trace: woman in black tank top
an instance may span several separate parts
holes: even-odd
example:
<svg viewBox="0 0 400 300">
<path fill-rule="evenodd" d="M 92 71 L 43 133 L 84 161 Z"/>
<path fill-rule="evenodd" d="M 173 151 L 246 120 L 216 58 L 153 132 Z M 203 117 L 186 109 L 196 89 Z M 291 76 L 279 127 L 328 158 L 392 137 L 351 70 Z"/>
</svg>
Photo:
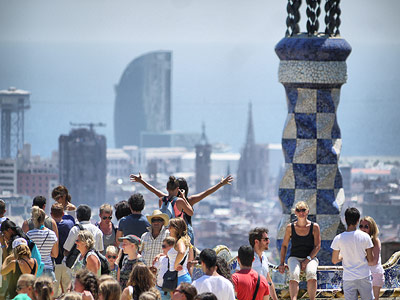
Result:
<svg viewBox="0 0 400 300">
<path fill-rule="evenodd" d="M 290 240 L 291 242 L 291 248 L 288 260 L 289 274 L 289 289 L 291 300 L 296 300 L 299 289 L 299 283 L 300 271 L 305 271 L 307 282 L 307 289 L 310 299 L 311 300 L 315 299 L 317 287 L 317 278 L 316 274 L 318 265 L 318 260 L 316 257 L 320 249 L 321 245 L 320 229 L 318 224 L 314 223 L 307 219 L 309 208 L 305 202 L 301 201 L 296 204 L 295 209 L 295 213 L 298 220 L 287 225 L 281 249 L 281 258 L 279 268 L 279 272 L 284 273 L 286 267 L 285 260 Z"/>
</svg>

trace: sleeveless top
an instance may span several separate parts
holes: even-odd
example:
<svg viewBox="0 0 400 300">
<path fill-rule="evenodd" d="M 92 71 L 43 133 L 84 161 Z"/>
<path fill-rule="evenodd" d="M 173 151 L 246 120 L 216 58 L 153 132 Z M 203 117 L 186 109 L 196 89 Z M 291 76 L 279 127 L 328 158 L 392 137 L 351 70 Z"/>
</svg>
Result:
<svg viewBox="0 0 400 300">
<path fill-rule="evenodd" d="M 7 294 L 9 295 L 10 299 L 14 298 L 17 294 L 16 290 L 17 286 L 17 282 L 20 276 L 23 274 L 19 266 L 19 265 L 18 261 L 15 261 L 15 271 L 8 274 L 7 276 L 7 280 L 9 281 L 7 289 Z M 33 268 L 32 269 L 29 264 L 25 259 L 21 258 L 21 259 L 25 261 L 31 269 L 31 273 L 29 274 L 35 275 L 37 266 L 36 261 L 35 259 L 34 264 Z"/>
<path fill-rule="evenodd" d="M 46 216 L 44 222 L 44 226 L 49 229 L 52 230 L 53 230 L 53 227 L 52 218 L 48 216 Z M 29 228 L 29 230 L 33 230 L 35 228 L 34 225 L 32 218 L 31 218 L 27 220 Z"/>
<path fill-rule="evenodd" d="M 296 234 L 294 223 L 291 223 L 292 234 L 291 239 L 291 252 L 289 256 L 290 257 L 306 258 L 306 257 L 310 255 L 310 254 L 314 248 L 313 222 L 311 222 L 309 233 L 305 236 L 300 236 Z"/>
<path fill-rule="evenodd" d="M 169 270 L 171 271 L 175 271 L 174 265 L 175 263 L 178 252 L 173 247 L 168 251 L 167 255 L 169 260 L 170 267 Z M 178 277 L 184 275 L 188 273 L 187 264 L 189 258 L 188 257 L 189 247 L 187 247 L 187 248 L 184 255 L 185 263 L 181 266 L 184 268 L 180 271 L 178 271 Z"/>
<path fill-rule="evenodd" d="M 371 273 L 376 274 L 376 273 L 381 274 L 385 273 L 384 272 L 384 271 L 383 267 L 381 263 L 381 253 L 379 253 L 379 259 L 377 264 L 373 266 L 369 266 Z"/>
</svg>

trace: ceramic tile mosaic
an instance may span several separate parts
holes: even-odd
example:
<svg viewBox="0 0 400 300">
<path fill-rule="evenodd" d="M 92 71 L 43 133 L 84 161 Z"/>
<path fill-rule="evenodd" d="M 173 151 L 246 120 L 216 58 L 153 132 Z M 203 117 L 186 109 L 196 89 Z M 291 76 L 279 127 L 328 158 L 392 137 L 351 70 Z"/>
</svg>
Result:
<svg viewBox="0 0 400 300">
<path fill-rule="evenodd" d="M 283 132 L 282 145 L 286 165 L 282 180 L 280 184 L 279 195 L 285 216 L 282 217 L 280 226 L 285 228 L 289 220 L 293 220 L 292 208 L 298 201 L 306 201 L 310 208 L 309 220 L 313 219 L 319 223 L 321 227 L 322 248 L 318 256 L 321 265 L 331 265 L 330 245 L 333 238 L 337 233 L 340 222 L 340 211 L 344 201 L 344 194 L 342 184 L 342 179 L 338 166 L 341 148 L 341 136 L 336 114 L 340 96 L 340 87 L 347 81 L 347 67 L 345 61 L 352 48 L 342 39 L 319 38 L 302 36 L 294 38 L 285 38 L 276 47 L 276 52 L 281 60 L 279 68 L 279 81 L 284 85 L 288 110 L 288 114 Z M 277 245 L 281 245 L 285 230 L 279 227 Z"/>
</svg>

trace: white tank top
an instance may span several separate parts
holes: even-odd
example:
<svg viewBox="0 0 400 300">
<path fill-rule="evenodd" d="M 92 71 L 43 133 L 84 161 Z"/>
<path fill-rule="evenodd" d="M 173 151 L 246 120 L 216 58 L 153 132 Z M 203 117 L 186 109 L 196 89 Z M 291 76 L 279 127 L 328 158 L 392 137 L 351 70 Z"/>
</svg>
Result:
<svg viewBox="0 0 400 300">
<path fill-rule="evenodd" d="M 370 268 L 371 273 L 377 273 L 381 274 L 385 272 L 384 271 L 383 267 L 381 263 L 381 253 L 379 253 L 379 259 L 377 264 L 373 266 L 369 266 Z"/>
<path fill-rule="evenodd" d="M 169 270 L 171 271 L 175 271 L 174 266 L 178 252 L 173 247 L 168 251 L 167 256 L 168 256 L 170 265 Z M 188 257 L 189 247 L 187 247 L 184 257 L 186 256 L 185 261 L 182 267 L 184 269 L 178 272 L 178 277 L 184 275 L 188 273 L 187 264 L 189 258 Z"/>
</svg>

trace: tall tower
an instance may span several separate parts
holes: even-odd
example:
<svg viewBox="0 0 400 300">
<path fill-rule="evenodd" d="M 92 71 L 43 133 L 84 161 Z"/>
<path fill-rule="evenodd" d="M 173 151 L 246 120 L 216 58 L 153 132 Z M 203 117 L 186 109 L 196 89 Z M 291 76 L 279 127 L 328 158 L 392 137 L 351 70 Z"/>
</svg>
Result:
<svg viewBox="0 0 400 300">
<path fill-rule="evenodd" d="M 1 121 L 1 158 L 14 158 L 17 156 L 18 150 L 22 149 L 24 142 L 24 113 L 26 109 L 30 108 L 30 101 L 29 99 L 30 95 L 29 91 L 19 90 L 11 86 L 8 90 L 0 90 L 0 99 Z"/>
<path fill-rule="evenodd" d="M 205 132 L 205 126 L 203 122 L 202 129 L 202 133 L 201 138 L 199 144 L 195 145 L 196 153 L 196 192 L 198 193 L 207 189 L 210 185 L 211 161 L 211 156 L 212 148 L 207 139 Z"/>
<path fill-rule="evenodd" d="M 242 148 L 237 175 L 237 188 L 240 196 L 244 197 L 248 200 L 253 201 L 264 198 L 266 196 L 268 185 L 268 145 L 255 144 L 255 138 L 251 103 L 249 103 L 248 120 L 246 139 L 244 147 Z"/>
<path fill-rule="evenodd" d="M 71 130 L 70 135 L 62 135 L 59 137 L 60 183 L 68 188 L 73 200 L 74 204 L 100 205 L 105 202 L 106 190 L 106 140 L 105 136 L 96 134 L 93 128 L 93 124 L 88 124 L 90 128 L 79 128 Z"/>
<path fill-rule="evenodd" d="M 148 132 L 156 133 L 171 130 L 171 83 L 172 53 L 167 51 L 157 51 L 142 55 L 134 60 L 128 65 L 123 74 L 118 85 L 115 86 L 116 96 L 114 115 L 114 134 L 116 147 L 121 148 L 126 145 L 141 145 L 141 132 Z"/>
<path fill-rule="evenodd" d="M 341 86 L 347 81 L 347 71 L 346 60 L 351 51 L 351 46 L 339 35 L 340 15 L 339 0 L 329 0 L 324 4 L 326 29 L 324 33 L 318 33 L 319 22 L 318 18 L 321 10 L 319 1 L 307 0 L 307 33 L 300 33 L 299 26 L 301 0 L 293 0 L 288 3 L 287 31 L 286 36 L 276 45 L 275 50 L 280 60 L 279 71 L 279 81 L 284 85 L 288 112 L 282 139 L 282 147 L 285 159 L 285 168 L 279 189 L 279 197 L 282 204 L 283 214 L 279 227 L 277 241 L 279 248 L 282 242 L 287 224 L 295 219 L 292 210 L 298 201 L 305 201 L 310 209 L 308 218 L 320 225 L 321 235 L 321 249 L 317 255 L 321 265 L 331 265 L 331 243 L 336 234 L 343 230 L 340 218 L 340 211 L 345 199 L 341 174 L 338 167 L 342 142 L 336 114 L 339 103 Z"/>
</svg>

